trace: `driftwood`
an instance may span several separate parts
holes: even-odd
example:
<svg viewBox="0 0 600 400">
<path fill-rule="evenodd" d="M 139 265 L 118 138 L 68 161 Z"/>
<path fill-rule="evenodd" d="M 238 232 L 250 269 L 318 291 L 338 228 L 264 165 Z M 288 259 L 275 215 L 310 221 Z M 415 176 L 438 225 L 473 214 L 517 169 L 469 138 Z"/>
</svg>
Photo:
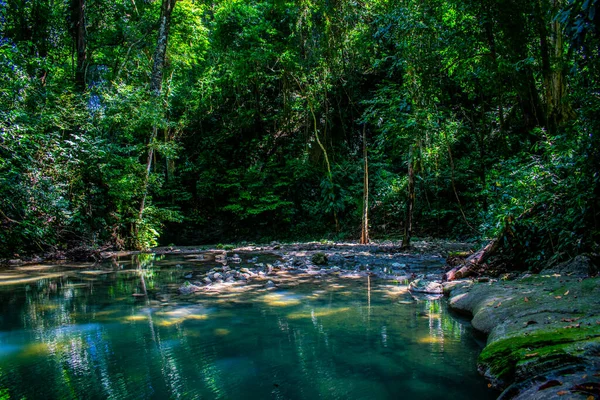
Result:
<svg viewBox="0 0 600 400">
<path fill-rule="evenodd" d="M 495 239 L 491 241 L 484 247 L 470 256 L 461 264 L 448 271 L 445 275 L 445 280 L 450 281 L 467 277 L 474 274 L 476 268 L 480 267 L 492 255 L 496 252 L 500 246 L 500 239 Z"/>
<path fill-rule="evenodd" d="M 485 246 L 470 256 L 461 264 L 453 268 L 444 275 L 444 280 L 449 281 L 460 279 L 474 275 L 482 269 L 486 267 L 485 262 L 492 256 L 498 253 L 503 243 L 507 242 L 514 246 L 515 235 L 513 229 L 514 223 L 530 216 L 538 210 L 539 204 L 525 211 L 515 219 L 511 215 L 506 218 L 504 227 L 499 235 Z"/>
</svg>

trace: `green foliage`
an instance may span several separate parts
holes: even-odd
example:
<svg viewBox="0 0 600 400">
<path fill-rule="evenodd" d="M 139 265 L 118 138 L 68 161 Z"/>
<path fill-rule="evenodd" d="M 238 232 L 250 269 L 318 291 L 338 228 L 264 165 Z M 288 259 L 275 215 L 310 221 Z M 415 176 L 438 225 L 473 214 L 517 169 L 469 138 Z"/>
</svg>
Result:
<svg viewBox="0 0 600 400">
<path fill-rule="evenodd" d="M 363 172 L 362 133 L 365 128 L 369 164 L 371 236 L 397 237 L 403 228 L 406 211 L 409 164 L 415 170 L 414 234 L 467 238 L 494 237 L 509 223 L 513 237 L 506 249 L 531 266 L 598 249 L 600 206 L 600 144 L 598 140 L 600 103 L 595 89 L 600 78 L 597 1 L 569 1 L 562 10 L 549 2 L 452 0 L 351 2 L 219 1 L 208 4 L 187 0 L 176 1 L 169 37 L 161 97 L 148 92 L 161 2 L 86 1 L 86 87 L 74 85 L 74 22 L 66 19 L 75 3 L 40 0 L 0 8 L 0 169 L 0 245 L 3 256 L 87 244 L 146 249 L 159 243 L 195 244 L 245 240 L 334 238 L 357 239 L 363 206 Z M 146 179 L 147 149 L 153 149 L 151 168 Z M 157 135 L 152 143 L 147 143 L 155 127 Z M 146 192 L 144 212 L 139 208 Z"/>
</svg>

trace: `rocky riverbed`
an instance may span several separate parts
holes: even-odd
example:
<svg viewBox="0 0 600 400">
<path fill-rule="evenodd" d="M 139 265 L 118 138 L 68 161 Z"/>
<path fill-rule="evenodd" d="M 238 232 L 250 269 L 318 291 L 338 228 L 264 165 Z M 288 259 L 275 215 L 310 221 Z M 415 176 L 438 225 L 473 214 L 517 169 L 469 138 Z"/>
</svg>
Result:
<svg viewBox="0 0 600 400">
<path fill-rule="evenodd" d="M 409 286 L 415 292 L 434 294 L 442 294 L 441 282 L 445 258 L 442 254 L 431 250 L 419 252 L 406 252 L 397 247 L 386 246 L 333 245 L 305 244 L 289 246 L 274 245 L 267 248 L 238 248 L 231 250 L 211 250 L 185 255 L 186 262 L 197 264 L 198 268 L 185 275 L 185 281 L 179 288 L 179 293 L 185 295 L 201 291 L 223 291 L 232 286 L 248 285 L 259 286 L 269 289 L 293 286 L 301 282 L 320 280 L 327 278 L 364 278 L 369 277 L 394 281 Z"/>
</svg>

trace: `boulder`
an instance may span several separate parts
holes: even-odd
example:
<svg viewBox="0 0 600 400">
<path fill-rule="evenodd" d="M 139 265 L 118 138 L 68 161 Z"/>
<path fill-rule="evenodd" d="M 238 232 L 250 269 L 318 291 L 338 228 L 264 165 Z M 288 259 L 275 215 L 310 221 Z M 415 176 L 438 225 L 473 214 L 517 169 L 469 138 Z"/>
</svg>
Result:
<svg viewBox="0 0 600 400">
<path fill-rule="evenodd" d="M 598 267 L 588 255 L 579 255 L 573 259 L 545 269 L 540 273 L 545 274 L 557 274 L 569 276 L 584 277 L 597 275 L 598 271 Z"/>
<path fill-rule="evenodd" d="M 443 294 L 443 289 L 442 284 L 437 282 L 429 281 L 422 279 L 418 279 L 410 283 L 409 288 L 410 292 L 433 294 Z"/>
</svg>

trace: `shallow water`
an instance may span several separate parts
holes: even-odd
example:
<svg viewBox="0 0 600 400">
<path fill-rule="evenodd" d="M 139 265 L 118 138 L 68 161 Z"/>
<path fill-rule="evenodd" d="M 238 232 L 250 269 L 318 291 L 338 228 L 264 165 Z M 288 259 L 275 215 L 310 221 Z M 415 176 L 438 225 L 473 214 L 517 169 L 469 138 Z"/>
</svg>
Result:
<svg viewBox="0 0 600 400">
<path fill-rule="evenodd" d="M 139 399 L 144 398 L 265 399 L 493 399 L 497 395 L 476 372 L 476 360 L 481 348 L 467 323 L 450 315 L 443 300 L 414 299 L 403 286 L 379 280 L 354 279 L 314 280 L 297 286 L 290 276 L 289 286 L 269 292 L 260 285 L 233 288 L 225 292 L 203 293 L 186 297 L 176 296 L 176 289 L 190 271 L 215 266 L 209 262 L 200 265 L 182 257 L 141 256 L 98 267 L 79 264 L 14 268 L 0 273 L 0 398 L 86 398 Z"/>
</svg>

